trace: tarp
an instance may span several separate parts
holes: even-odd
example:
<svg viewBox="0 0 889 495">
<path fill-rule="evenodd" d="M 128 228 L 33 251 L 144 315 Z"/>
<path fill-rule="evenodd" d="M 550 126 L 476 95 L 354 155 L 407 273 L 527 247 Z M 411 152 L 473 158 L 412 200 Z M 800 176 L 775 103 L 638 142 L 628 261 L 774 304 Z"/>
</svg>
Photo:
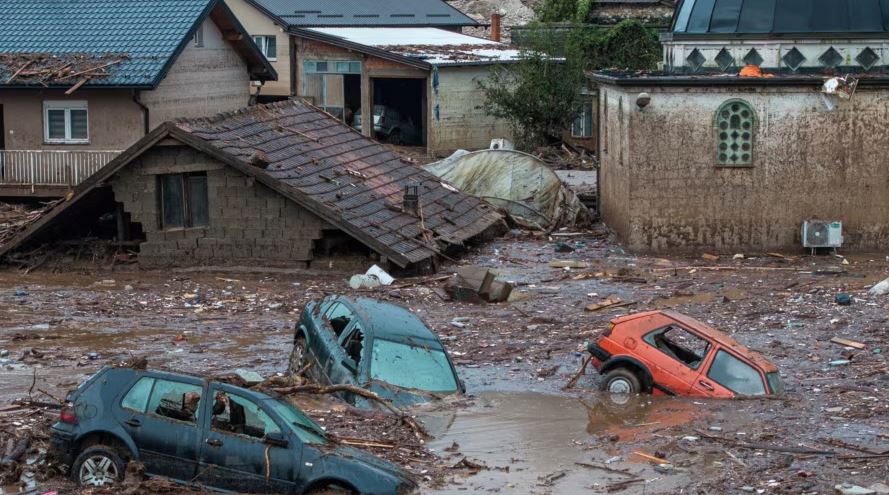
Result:
<svg viewBox="0 0 889 495">
<path fill-rule="evenodd" d="M 579 227 L 589 224 L 592 216 L 588 210 L 571 190 L 564 186 L 558 177 L 544 162 L 533 156 L 519 151 L 498 149 L 471 152 L 459 151 L 447 159 L 427 165 L 423 168 L 465 193 L 481 198 L 506 211 L 519 224 L 526 227 L 547 230 L 563 227 Z"/>
</svg>

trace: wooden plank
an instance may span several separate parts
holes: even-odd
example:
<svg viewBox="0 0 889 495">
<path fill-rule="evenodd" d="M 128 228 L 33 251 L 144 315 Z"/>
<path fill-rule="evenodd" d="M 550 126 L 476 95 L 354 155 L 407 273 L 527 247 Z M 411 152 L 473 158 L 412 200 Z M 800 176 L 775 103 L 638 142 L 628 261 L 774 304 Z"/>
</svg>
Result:
<svg viewBox="0 0 889 495">
<path fill-rule="evenodd" d="M 867 346 L 865 344 L 855 341 L 850 340 L 835 336 L 835 337 L 831 338 L 830 342 L 845 346 L 850 347 L 857 349 L 863 349 Z"/>
</svg>

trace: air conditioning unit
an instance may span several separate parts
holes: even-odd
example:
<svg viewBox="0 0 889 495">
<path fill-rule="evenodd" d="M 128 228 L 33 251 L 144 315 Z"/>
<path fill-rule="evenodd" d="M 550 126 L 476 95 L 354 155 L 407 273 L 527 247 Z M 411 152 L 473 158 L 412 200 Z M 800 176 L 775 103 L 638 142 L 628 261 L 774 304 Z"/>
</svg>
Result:
<svg viewBox="0 0 889 495">
<path fill-rule="evenodd" d="M 843 242 L 842 229 L 842 221 L 837 221 L 809 220 L 803 222 L 802 227 L 801 235 L 803 247 L 812 249 L 817 248 L 836 248 L 841 247 Z"/>
</svg>

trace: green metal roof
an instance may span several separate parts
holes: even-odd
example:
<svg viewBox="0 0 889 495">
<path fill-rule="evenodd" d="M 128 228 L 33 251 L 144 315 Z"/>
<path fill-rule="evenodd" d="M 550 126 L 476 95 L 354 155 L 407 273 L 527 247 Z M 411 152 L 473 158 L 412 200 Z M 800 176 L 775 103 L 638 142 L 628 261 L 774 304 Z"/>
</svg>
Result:
<svg viewBox="0 0 889 495">
<path fill-rule="evenodd" d="M 219 0 L 2 0 L 0 20 L 0 54 L 32 53 L 65 56 L 76 54 L 99 56 L 110 54 L 125 56 L 122 61 L 108 68 L 109 76 L 92 78 L 85 86 L 110 86 L 155 87 L 165 75 L 167 67 L 190 39 L 199 22 L 204 19 Z M 4 84 L 19 67 L 7 67 L 0 65 L 0 84 Z"/>
</svg>

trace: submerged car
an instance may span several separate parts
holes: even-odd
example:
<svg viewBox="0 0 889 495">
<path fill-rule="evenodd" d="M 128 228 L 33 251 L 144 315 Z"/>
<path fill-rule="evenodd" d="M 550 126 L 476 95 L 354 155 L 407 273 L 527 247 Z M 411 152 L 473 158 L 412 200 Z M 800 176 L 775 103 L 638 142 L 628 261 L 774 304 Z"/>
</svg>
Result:
<svg viewBox="0 0 889 495">
<path fill-rule="evenodd" d="M 447 352 L 439 339 L 420 318 L 405 308 L 394 304 L 367 298 L 351 298 L 343 296 L 330 296 L 322 300 L 308 302 L 296 327 L 290 365 L 292 373 L 310 364 L 307 372 L 310 377 L 322 384 L 347 384 L 367 389 L 400 406 L 416 404 L 434 397 L 465 392 L 464 387 Z M 344 392 L 340 394 L 344 400 L 360 407 L 367 407 L 371 405 L 354 393 Z"/>
<path fill-rule="evenodd" d="M 383 105 L 374 105 L 373 110 L 373 115 L 374 133 L 377 138 L 382 139 L 392 144 L 398 145 L 413 144 L 419 144 L 420 140 L 420 131 L 410 118 L 404 116 L 394 108 Z M 362 125 L 362 114 L 360 109 L 353 115 L 353 127 L 360 130 Z"/>
<path fill-rule="evenodd" d="M 290 403 L 255 391 L 185 375 L 153 371 L 105 367 L 68 396 L 69 406 L 62 410 L 59 421 L 51 429 L 52 453 L 65 464 L 71 466 L 71 476 L 82 486 L 107 486 L 123 482 L 127 460 L 142 462 L 147 474 L 165 476 L 179 482 L 199 485 L 221 490 L 248 493 L 280 493 L 297 494 L 336 489 L 349 493 L 400 494 L 414 489 L 415 485 L 400 468 L 361 451 L 332 444 L 321 428 Z"/>
<path fill-rule="evenodd" d="M 602 390 L 618 394 L 647 393 L 725 398 L 742 395 L 749 396 L 779 394 L 784 391 L 777 367 L 761 355 L 745 347 L 727 335 L 704 323 L 674 311 L 648 311 L 620 317 L 611 321 L 608 328 L 596 342 L 588 344 L 587 350 L 592 354 L 591 362 L 604 377 L 601 383 Z"/>
</svg>

